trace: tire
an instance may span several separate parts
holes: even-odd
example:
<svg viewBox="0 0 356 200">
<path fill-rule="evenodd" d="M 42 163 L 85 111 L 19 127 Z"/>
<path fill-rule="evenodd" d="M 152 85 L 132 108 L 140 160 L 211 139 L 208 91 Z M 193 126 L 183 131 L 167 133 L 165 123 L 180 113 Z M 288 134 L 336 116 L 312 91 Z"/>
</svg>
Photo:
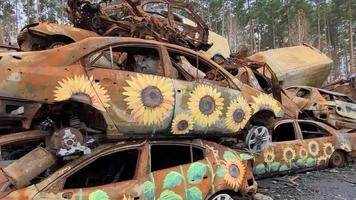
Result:
<svg viewBox="0 0 356 200">
<path fill-rule="evenodd" d="M 234 199 L 230 194 L 226 193 L 221 193 L 217 194 L 210 198 L 209 200 L 234 200 Z"/>
<path fill-rule="evenodd" d="M 340 151 L 335 151 L 331 156 L 329 160 L 329 166 L 333 168 L 337 168 L 342 167 L 346 164 L 346 160 L 344 152 Z"/>
</svg>

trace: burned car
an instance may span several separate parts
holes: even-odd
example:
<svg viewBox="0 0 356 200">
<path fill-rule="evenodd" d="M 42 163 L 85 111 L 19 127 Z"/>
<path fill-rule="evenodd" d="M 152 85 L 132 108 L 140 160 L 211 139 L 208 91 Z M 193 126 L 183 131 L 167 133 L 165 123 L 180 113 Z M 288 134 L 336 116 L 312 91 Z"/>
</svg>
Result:
<svg viewBox="0 0 356 200">
<path fill-rule="evenodd" d="M 18 36 L 18 43 L 23 51 L 42 50 L 55 47 L 74 42 L 90 37 L 101 36 L 109 36 L 132 37 L 146 39 L 152 39 L 163 42 L 167 42 L 196 50 L 208 50 L 211 46 L 208 41 L 209 37 L 209 32 L 208 27 L 205 23 L 194 11 L 192 4 L 177 1 L 155 0 L 133 1 L 129 0 L 119 3 L 92 3 L 87 0 L 68 0 L 67 5 L 68 18 L 74 26 L 49 23 L 37 23 L 29 25 L 23 28 Z M 189 23 L 185 23 L 182 17 L 175 13 L 180 13 L 189 19 Z"/>
<path fill-rule="evenodd" d="M 235 199 L 242 196 L 254 194 L 258 188 L 253 176 L 252 169 L 253 157 L 249 154 L 235 151 L 223 146 L 203 140 L 197 139 L 196 140 L 156 141 L 129 141 L 112 144 L 105 144 L 97 148 L 91 153 L 73 161 L 56 170 L 52 174 L 36 183 L 25 188 L 17 190 L 11 187 L 2 187 L 3 199 L 76 199 L 120 199 L 124 200 L 139 199 L 208 199 L 212 200 L 225 199 Z M 4 195 L 4 189 L 8 194 Z"/>
<path fill-rule="evenodd" d="M 356 132 L 350 132 L 350 130 L 337 130 L 323 123 L 310 120 L 282 120 L 277 123 L 272 131 L 269 145 L 265 146 L 261 153 L 255 155 L 255 165 L 254 172 L 257 177 L 262 177 L 293 172 L 324 168 L 329 166 L 332 167 L 342 167 L 350 160 L 356 157 Z M 250 141 L 252 147 L 253 149 L 253 141 Z"/>
<path fill-rule="evenodd" d="M 296 104 L 290 99 L 282 89 L 279 81 L 276 75 L 267 63 L 252 61 L 247 57 L 248 53 L 248 48 L 243 48 L 238 52 L 233 54 L 228 58 L 218 55 L 211 58 L 243 83 L 248 85 L 258 90 L 267 94 L 271 94 L 277 100 L 282 104 L 285 114 L 290 118 L 297 119 L 300 111 Z M 285 51 L 289 51 L 286 48 Z"/>
<path fill-rule="evenodd" d="M 277 118 L 283 117 L 284 113 L 279 102 L 267 95 L 242 83 L 217 64 L 199 53 L 179 46 L 155 41 L 120 37 L 100 37 L 86 39 L 79 42 L 54 49 L 37 52 L 0 53 L 0 73 L 3 78 L 0 87 L 1 122 L 3 127 L 10 132 L 36 129 L 46 130 L 53 133 L 53 145 L 61 155 L 67 155 L 74 149 L 85 152 L 88 141 L 97 140 L 104 136 L 111 139 L 156 136 L 198 135 L 202 137 L 251 137 L 266 129 Z"/>
<path fill-rule="evenodd" d="M 300 116 L 302 118 L 313 118 L 319 121 L 325 122 L 334 127 L 338 129 L 347 128 L 356 129 L 356 103 L 346 95 L 339 93 L 317 88 L 305 86 L 296 86 L 294 87 L 290 87 L 286 89 L 288 96 L 298 105 L 299 109 L 305 113 Z"/>
</svg>

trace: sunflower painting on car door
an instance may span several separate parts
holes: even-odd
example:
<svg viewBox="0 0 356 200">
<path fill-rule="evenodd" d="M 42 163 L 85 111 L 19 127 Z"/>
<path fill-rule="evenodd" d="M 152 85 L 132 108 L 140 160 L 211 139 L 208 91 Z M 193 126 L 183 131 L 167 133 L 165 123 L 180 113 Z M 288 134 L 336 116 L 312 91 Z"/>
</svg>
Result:
<svg viewBox="0 0 356 200">
<path fill-rule="evenodd" d="M 198 134 L 223 133 L 233 134 L 239 132 L 247 124 L 250 117 L 251 117 L 252 111 L 250 107 L 239 91 L 206 83 L 190 82 L 187 81 L 173 80 L 176 97 L 176 106 L 174 109 L 174 117 L 171 130 L 172 134 L 187 134 L 191 133 Z"/>
</svg>

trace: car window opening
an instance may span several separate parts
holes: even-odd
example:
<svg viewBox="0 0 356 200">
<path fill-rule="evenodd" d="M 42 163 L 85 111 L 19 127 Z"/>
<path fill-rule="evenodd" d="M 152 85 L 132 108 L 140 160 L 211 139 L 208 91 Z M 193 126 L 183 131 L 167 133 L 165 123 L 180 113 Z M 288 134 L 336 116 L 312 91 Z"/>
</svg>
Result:
<svg viewBox="0 0 356 200">
<path fill-rule="evenodd" d="M 230 85 L 226 79 L 221 73 L 218 68 L 217 70 L 212 66 L 211 66 L 199 57 L 195 56 L 187 55 L 171 50 L 169 54 L 173 68 L 172 69 L 172 78 L 180 80 L 184 80 L 189 81 L 198 80 L 202 79 L 213 84 L 223 87 L 227 87 Z"/>
<path fill-rule="evenodd" d="M 302 133 L 303 139 L 310 139 L 324 137 L 330 136 L 330 135 L 327 131 L 320 127 L 315 124 L 303 122 L 299 122 L 299 125 Z"/>
<path fill-rule="evenodd" d="M 311 93 L 312 92 L 308 90 L 303 88 L 300 88 L 296 95 L 298 97 L 305 98 L 309 98 Z"/>
<path fill-rule="evenodd" d="M 66 183 L 65 181 L 64 189 L 77 188 L 93 187 L 112 183 L 130 180 L 134 178 L 138 156 L 139 153 L 137 149 L 128 150 L 115 153 L 105 156 L 99 158 L 93 162 L 86 166 L 67 178 Z"/>
<path fill-rule="evenodd" d="M 90 66 L 93 67 L 106 68 L 118 70 L 129 71 L 140 73 L 158 75 L 163 77 L 163 68 L 160 55 L 157 49 L 153 48 L 144 47 L 140 47 L 134 46 L 136 47 L 111 47 L 100 52 L 95 53 L 89 58 Z"/>
<path fill-rule="evenodd" d="M 285 123 L 278 125 L 274 130 L 272 136 L 272 142 L 276 142 L 289 141 L 296 140 L 296 137 L 294 127 L 292 123 Z"/>
<path fill-rule="evenodd" d="M 204 151 L 201 149 L 196 147 L 192 147 L 192 157 L 191 154 L 191 147 L 187 145 L 152 145 L 151 148 L 151 171 L 153 172 L 159 170 L 177 166 L 182 165 L 204 159 Z"/>
</svg>

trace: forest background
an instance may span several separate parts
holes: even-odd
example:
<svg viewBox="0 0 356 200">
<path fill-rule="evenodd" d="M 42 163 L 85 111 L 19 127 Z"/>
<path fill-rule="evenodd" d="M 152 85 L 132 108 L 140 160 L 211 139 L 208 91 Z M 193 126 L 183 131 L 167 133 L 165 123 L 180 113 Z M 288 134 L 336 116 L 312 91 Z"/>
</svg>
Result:
<svg viewBox="0 0 356 200">
<path fill-rule="evenodd" d="M 356 5 L 356 0 L 185 0 L 194 4 L 195 9 L 206 22 L 212 31 L 216 32 L 224 36 L 228 39 L 232 52 L 236 51 L 240 48 L 245 46 L 249 48 L 251 54 L 255 52 L 276 48 L 292 46 L 307 43 L 312 45 L 319 49 L 333 59 L 334 63 L 332 71 L 328 79 L 329 81 L 339 78 L 346 78 L 356 73 L 355 55 Z M 67 0 L 0 0 L 0 43 L 16 45 L 16 35 L 25 25 L 40 21 L 69 24 L 66 12 L 66 4 Z"/>
</svg>

